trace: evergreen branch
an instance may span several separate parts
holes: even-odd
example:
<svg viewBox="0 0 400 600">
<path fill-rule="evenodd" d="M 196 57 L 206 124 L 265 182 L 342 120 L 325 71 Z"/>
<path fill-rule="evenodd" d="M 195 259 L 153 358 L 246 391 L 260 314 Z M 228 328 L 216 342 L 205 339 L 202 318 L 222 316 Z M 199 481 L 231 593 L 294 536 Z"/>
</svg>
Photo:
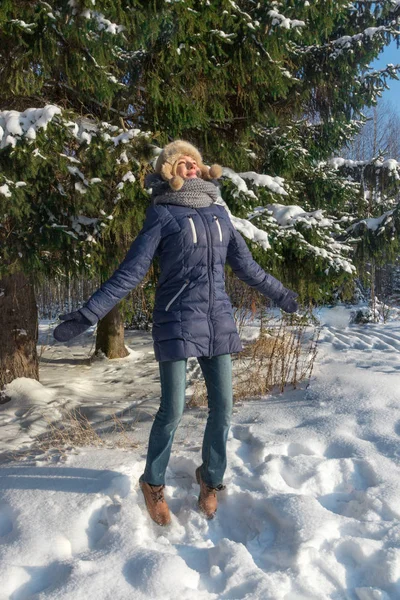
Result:
<svg viewBox="0 0 400 600">
<path fill-rule="evenodd" d="M 294 42 L 288 42 L 288 49 L 294 48 L 296 53 L 305 55 L 313 53 L 316 54 L 322 51 L 329 50 L 335 51 L 329 56 L 336 59 L 342 50 L 351 50 L 353 45 L 358 43 L 363 39 L 367 39 L 371 40 L 376 35 L 390 34 L 394 36 L 400 36 L 400 31 L 392 27 L 382 26 L 379 27 L 370 27 L 359 33 L 352 36 L 342 36 L 334 40 L 331 40 L 325 44 L 308 46 L 304 47 Z"/>
<path fill-rule="evenodd" d="M 107 111 L 114 113 L 120 117 L 127 119 L 133 119 L 133 114 L 122 111 L 106 105 L 100 102 L 92 97 L 88 97 L 87 100 L 96 105 L 102 108 Z M 64 88 L 76 95 L 80 95 L 80 91 L 65 83 L 61 82 L 54 82 L 50 83 L 47 83 L 42 86 L 48 88 L 53 89 L 55 85 L 60 88 Z M 81 104 L 82 106 L 86 106 L 82 101 Z"/>
</svg>

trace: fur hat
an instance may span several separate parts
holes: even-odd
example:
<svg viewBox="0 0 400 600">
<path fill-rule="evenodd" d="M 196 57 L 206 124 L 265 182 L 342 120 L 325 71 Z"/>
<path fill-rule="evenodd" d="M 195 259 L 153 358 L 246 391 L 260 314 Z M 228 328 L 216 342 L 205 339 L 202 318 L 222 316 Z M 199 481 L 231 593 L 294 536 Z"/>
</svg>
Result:
<svg viewBox="0 0 400 600">
<path fill-rule="evenodd" d="M 176 191 L 180 189 L 184 183 L 184 179 L 176 174 L 178 160 L 183 156 L 189 156 L 195 160 L 201 172 L 201 178 L 207 180 L 218 178 L 222 176 L 222 168 L 215 164 L 210 167 L 205 166 L 201 155 L 197 148 L 188 142 L 181 140 L 177 140 L 164 147 L 161 153 L 158 157 L 155 168 L 156 173 L 160 174 L 163 179 L 169 182 L 171 188 Z"/>
</svg>

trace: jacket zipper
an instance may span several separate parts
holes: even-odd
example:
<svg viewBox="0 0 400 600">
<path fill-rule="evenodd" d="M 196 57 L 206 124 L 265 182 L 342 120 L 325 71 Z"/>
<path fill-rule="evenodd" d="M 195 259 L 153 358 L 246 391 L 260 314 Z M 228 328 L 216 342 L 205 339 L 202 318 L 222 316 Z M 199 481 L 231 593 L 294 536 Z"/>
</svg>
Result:
<svg viewBox="0 0 400 600">
<path fill-rule="evenodd" d="M 212 358 L 212 353 L 214 337 L 214 329 L 211 320 L 211 313 L 213 306 L 213 292 L 214 284 L 212 268 L 212 244 L 210 228 L 209 222 L 208 222 L 206 217 L 205 217 L 198 211 L 199 215 L 203 221 L 204 226 L 206 234 L 207 242 L 208 265 L 209 285 L 209 304 L 207 316 L 208 316 L 208 322 L 210 331 L 209 358 Z"/>
<path fill-rule="evenodd" d="M 217 216 L 214 215 L 214 218 L 216 222 L 219 232 L 219 237 L 221 243 L 222 241 L 222 230 Z"/>
<path fill-rule="evenodd" d="M 180 289 L 171 300 L 170 300 L 165 309 L 165 311 L 168 311 L 173 302 L 175 301 L 187 286 L 189 284 L 189 280 L 186 280 L 185 282 Z"/>
<path fill-rule="evenodd" d="M 188 218 L 191 226 L 193 237 L 193 241 L 195 245 L 197 242 L 197 234 L 193 219 L 193 218 L 189 216 Z"/>
</svg>

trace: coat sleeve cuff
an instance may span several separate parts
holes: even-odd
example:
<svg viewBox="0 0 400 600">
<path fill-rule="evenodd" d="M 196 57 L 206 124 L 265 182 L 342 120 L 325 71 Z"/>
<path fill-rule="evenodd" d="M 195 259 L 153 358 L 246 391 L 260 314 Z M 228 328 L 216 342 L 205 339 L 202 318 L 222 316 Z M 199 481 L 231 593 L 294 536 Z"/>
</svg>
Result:
<svg viewBox="0 0 400 600">
<path fill-rule="evenodd" d="M 88 321 L 93 325 L 95 325 L 99 320 L 98 318 L 92 311 L 85 307 L 83 307 L 79 309 L 79 310 Z"/>
</svg>

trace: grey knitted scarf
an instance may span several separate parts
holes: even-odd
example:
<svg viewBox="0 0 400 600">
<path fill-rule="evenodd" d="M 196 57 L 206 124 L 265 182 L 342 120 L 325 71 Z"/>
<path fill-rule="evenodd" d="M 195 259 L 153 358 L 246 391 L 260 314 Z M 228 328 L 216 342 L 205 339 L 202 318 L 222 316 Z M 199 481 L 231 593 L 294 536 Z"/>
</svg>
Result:
<svg viewBox="0 0 400 600">
<path fill-rule="evenodd" d="M 184 184 L 180 190 L 175 191 L 170 188 L 169 183 L 165 181 L 157 174 L 152 174 L 147 176 L 145 182 L 146 188 L 152 188 L 152 200 L 153 204 L 172 204 L 194 208 L 207 207 L 214 203 L 218 197 L 217 187 L 214 183 L 198 178 L 185 180 Z"/>
</svg>

